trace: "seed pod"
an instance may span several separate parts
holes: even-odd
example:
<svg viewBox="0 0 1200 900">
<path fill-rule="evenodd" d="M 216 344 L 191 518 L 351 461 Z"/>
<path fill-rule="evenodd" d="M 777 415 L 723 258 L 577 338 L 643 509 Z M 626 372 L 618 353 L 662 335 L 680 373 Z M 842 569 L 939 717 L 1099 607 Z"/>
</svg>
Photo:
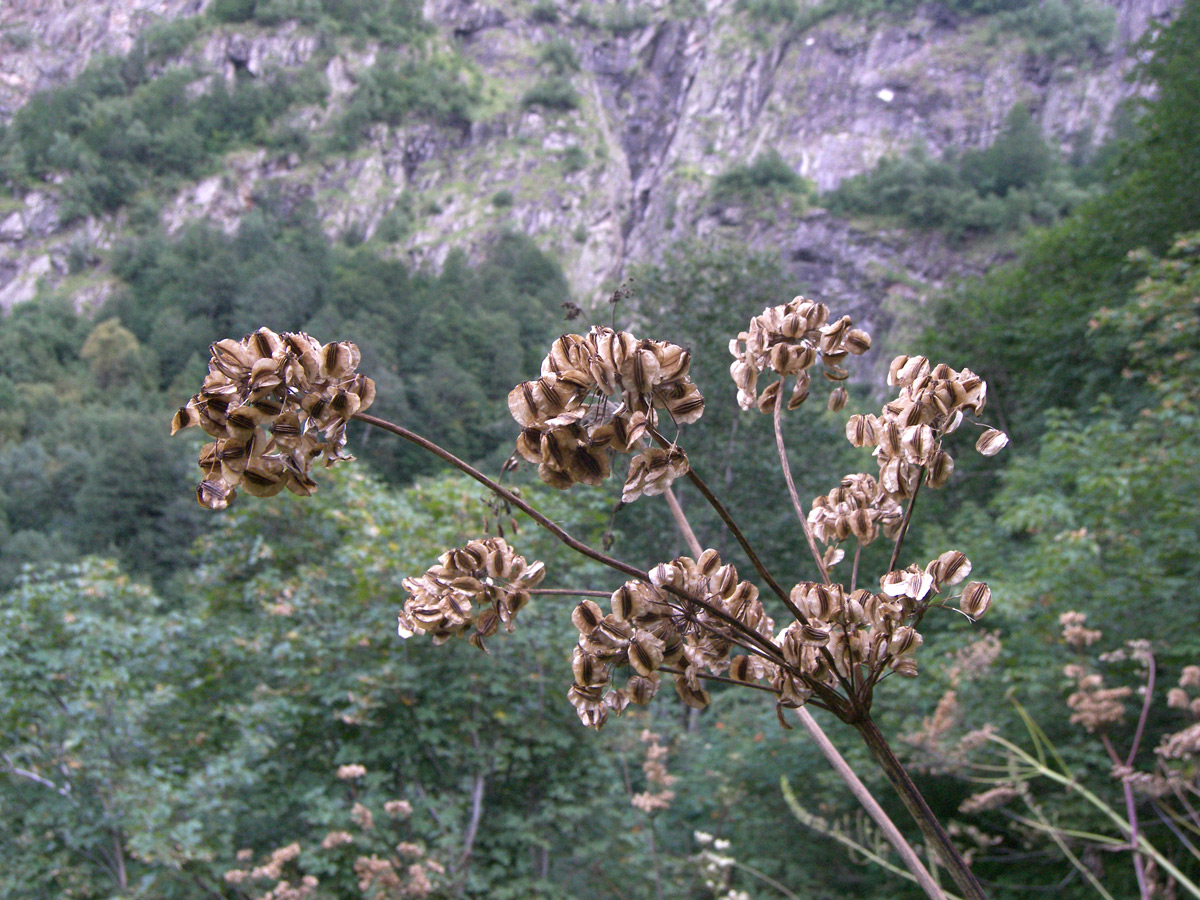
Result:
<svg viewBox="0 0 1200 900">
<path fill-rule="evenodd" d="M 963 612 L 973 619 L 977 619 L 983 616 L 989 608 L 991 603 L 991 589 L 986 583 L 978 582 L 970 582 L 964 590 L 959 605 Z"/>
<path fill-rule="evenodd" d="M 950 454 L 944 450 L 940 449 L 930 458 L 926 474 L 926 484 L 934 488 L 939 488 L 947 482 L 954 469 L 954 461 Z"/>
<path fill-rule="evenodd" d="M 839 386 L 830 393 L 827 403 L 828 411 L 837 412 L 844 408 L 848 399 L 848 394 L 844 387 Z"/>
<path fill-rule="evenodd" d="M 992 456 L 996 454 L 1008 444 L 1009 440 L 1008 436 L 1003 432 L 996 429 L 989 428 L 980 437 L 977 441 L 975 447 L 978 452 L 985 456 Z"/>
</svg>

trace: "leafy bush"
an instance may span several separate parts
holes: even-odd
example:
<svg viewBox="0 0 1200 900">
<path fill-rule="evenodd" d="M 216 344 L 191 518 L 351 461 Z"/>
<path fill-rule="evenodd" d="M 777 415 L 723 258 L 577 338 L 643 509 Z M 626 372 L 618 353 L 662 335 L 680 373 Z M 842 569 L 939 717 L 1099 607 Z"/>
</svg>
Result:
<svg viewBox="0 0 1200 900">
<path fill-rule="evenodd" d="M 396 54 L 381 54 L 371 69 L 362 73 L 345 111 L 336 126 L 330 148 L 343 152 L 353 149 L 366 135 L 368 127 L 375 122 L 396 126 L 411 116 L 426 118 L 445 126 L 463 128 L 471 122 L 474 108 L 481 96 L 479 76 L 461 56 L 446 54 L 422 59 L 414 58 L 400 59 Z"/>
<path fill-rule="evenodd" d="M 574 48 L 569 40 L 562 38 L 556 38 L 543 46 L 539 56 L 539 63 L 550 67 L 554 74 L 562 76 L 579 70 L 580 66 Z"/>
<path fill-rule="evenodd" d="M 811 195 L 811 186 L 807 181 L 793 171 L 790 165 L 773 149 L 757 156 L 749 165 L 735 167 L 717 177 L 712 188 L 711 195 L 717 203 L 742 203 L 757 197 L 767 197 L 778 199 L 784 196 L 805 197 Z"/>
<path fill-rule="evenodd" d="M 642 6 L 636 4 L 630 7 L 618 4 L 610 8 L 604 16 L 603 25 L 607 30 L 615 36 L 620 37 L 645 28 L 651 24 L 651 16 L 649 10 Z"/>
<path fill-rule="evenodd" d="M 1053 223 L 1085 198 L 1086 192 L 1074 184 L 1060 156 L 1047 145 L 1026 109 L 1019 104 L 1011 111 L 1003 131 L 989 147 L 940 160 L 930 158 L 920 146 L 901 157 L 885 158 L 870 172 L 844 180 L 838 188 L 823 197 L 828 209 L 838 214 L 864 214 L 894 217 L 912 227 L 942 231 L 955 241 L 986 234 L 1020 232 L 1035 224 Z"/>
<path fill-rule="evenodd" d="M 558 20 L 558 10 L 554 0 L 537 0 L 532 9 L 530 15 L 531 21 L 542 24 L 555 24 Z"/>
<path fill-rule="evenodd" d="M 526 92 L 521 99 L 523 107 L 539 106 L 558 111 L 570 111 L 580 108 L 580 97 L 568 79 L 564 77 L 554 77 L 540 81 Z"/>
<path fill-rule="evenodd" d="M 501 190 L 494 193 L 490 201 L 492 206 L 498 209 L 505 209 L 509 208 L 513 205 L 514 201 L 513 193 L 509 190 Z"/>
<path fill-rule="evenodd" d="M 561 157 L 561 164 L 564 174 L 573 174 L 586 168 L 588 161 L 588 156 L 586 151 L 578 145 L 572 145 L 564 150 Z"/>
</svg>

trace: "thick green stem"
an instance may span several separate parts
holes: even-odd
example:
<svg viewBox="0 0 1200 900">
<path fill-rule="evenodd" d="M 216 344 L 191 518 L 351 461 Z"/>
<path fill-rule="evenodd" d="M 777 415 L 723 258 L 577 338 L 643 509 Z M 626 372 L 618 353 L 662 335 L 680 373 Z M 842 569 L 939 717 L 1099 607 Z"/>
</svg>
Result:
<svg viewBox="0 0 1200 900">
<path fill-rule="evenodd" d="M 966 900 L 986 900 L 986 895 L 980 883 L 956 848 L 884 737 L 868 714 L 854 724 L 916 823 Z"/>
</svg>

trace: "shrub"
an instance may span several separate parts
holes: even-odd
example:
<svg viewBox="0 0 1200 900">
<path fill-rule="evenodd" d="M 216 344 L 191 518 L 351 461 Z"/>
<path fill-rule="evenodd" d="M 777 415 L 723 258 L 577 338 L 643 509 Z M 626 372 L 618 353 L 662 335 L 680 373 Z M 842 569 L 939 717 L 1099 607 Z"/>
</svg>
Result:
<svg viewBox="0 0 1200 900">
<path fill-rule="evenodd" d="M 556 75 L 562 76 L 570 72 L 578 71 L 580 67 L 575 51 L 570 41 L 562 38 L 557 38 L 544 45 L 539 55 L 539 62 L 550 67 Z"/>
<path fill-rule="evenodd" d="M 514 202 L 514 197 L 511 191 L 505 189 L 496 192 L 491 199 L 491 205 L 498 209 L 503 209 L 510 208 Z"/>
<path fill-rule="evenodd" d="M 717 177 L 712 188 L 712 198 L 720 203 L 735 203 L 766 195 L 777 198 L 783 195 L 806 196 L 811 190 L 809 184 L 795 172 L 774 149 L 758 156 L 748 165 L 735 167 Z"/>
<path fill-rule="evenodd" d="M 564 174 L 573 174 L 583 170 L 587 166 L 588 158 L 586 151 L 581 147 L 577 145 L 573 145 L 564 150 L 561 159 L 561 164 Z"/>
<path fill-rule="evenodd" d="M 534 5 L 529 16 L 532 22 L 544 24 L 555 24 L 558 20 L 558 10 L 556 4 L 551 0 L 539 0 Z"/>
<path fill-rule="evenodd" d="M 580 108 L 580 97 L 566 77 L 553 77 L 539 82 L 527 91 L 522 98 L 522 105 L 527 108 L 533 106 L 542 106 L 548 109 L 559 111 L 570 111 Z"/>
</svg>

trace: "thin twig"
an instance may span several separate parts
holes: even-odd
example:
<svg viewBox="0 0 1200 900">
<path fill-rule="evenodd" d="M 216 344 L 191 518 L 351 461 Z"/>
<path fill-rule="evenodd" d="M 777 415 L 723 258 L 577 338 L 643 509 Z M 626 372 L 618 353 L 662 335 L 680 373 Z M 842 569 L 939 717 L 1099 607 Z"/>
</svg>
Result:
<svg viewBox="0 0 1200 900">
<path fill-rule="evenodd" d="M 945 896 L 922 864 L 916 853 L 874 798 L 807 709 L 800 707 L 795 712 L 811 738 L 821 751 L 831 766 L 895 848 L 917 881 L 934 900 L 945 900 Z M 668 502 L 677 525 L 694 552 L 699 555 L 699 545 L 682 509 L 668 497 Z M 713 680 L 737 684 L 777 694 L 772 688 L 719 676 L 712 676 Z"/>
<path fill-rule="evenodd" d="M 824 583 L 830 584 L 830 577 L 823 558 L 817 547 L 816 542 L 796 490 L 784 442 L 781 415 L 784 399 L 783 383 L 781 378 L 773 413 L 773 417 L 776 445 L 791 502 L 802 527 L 806 539 Z"/>
<path fill-rule="evenodd" d="M 356 413 L 354 418 L 389 432 L 421 447 L 470 477 L 523 512 L 567 546 L 586 557 L 642 582 L 651 584 L 649 573 L 597 550 L 574 537 L 516 494 L 502 486 L 477 469 L 438 445 L 404 427 L 366 413 Z M 693 603 L 743 634 L 768 654 L 771 659 L 792 671 L 775 645 L 739 620 L 709 603 L 703 598 L 691 596 L 687 592 L 665 583 L 661 589 Z"/>
<path fill-rule="evenodd" d="M 668 486 L 663 495 L 670 509 L 678 527 L 693 556 L 697 559 L 703 554 L 703 549 L 689 523 L 672 489 Z"/>
<path fill-rule="evenodd" d="M 888 566 L 888 572 L 894 571 L 903 542 L 906 536 L 910 521 L 925 473 L 925 466 L 920 466 L 917 483 L 904 514 L 893 551 Z"/>
<path fill-rule="evenodd" d="M 800 621 L 807 622 L 807 618 L 792 602 L 789 595 L 769 572 L 732 516 L 692 466 L 688 468 L 687 477 L 718 515 L 726 527 L 737 541 L 755 569 L 768 586 Z M 655 429 L 650 428 L 649 433 L 663 448 L 671 446 Z"/>
<path fill-rule="evenodd" d="M 577 589 L 535 588 L 533 589 L 527 589 L 526 593 L 533 595 L 560 596 L 580 596 L 602 598 L 608 598 L 612 596 L 612 591 Z"/>
<path fill-rule="evenodd" d="M 850 593 L 853 593 L 856 589 L 859 565 L 862 548 L 862 541 L 856 538 L 856 547 L 853 562 L 850 586 Z"/>
</svg>

